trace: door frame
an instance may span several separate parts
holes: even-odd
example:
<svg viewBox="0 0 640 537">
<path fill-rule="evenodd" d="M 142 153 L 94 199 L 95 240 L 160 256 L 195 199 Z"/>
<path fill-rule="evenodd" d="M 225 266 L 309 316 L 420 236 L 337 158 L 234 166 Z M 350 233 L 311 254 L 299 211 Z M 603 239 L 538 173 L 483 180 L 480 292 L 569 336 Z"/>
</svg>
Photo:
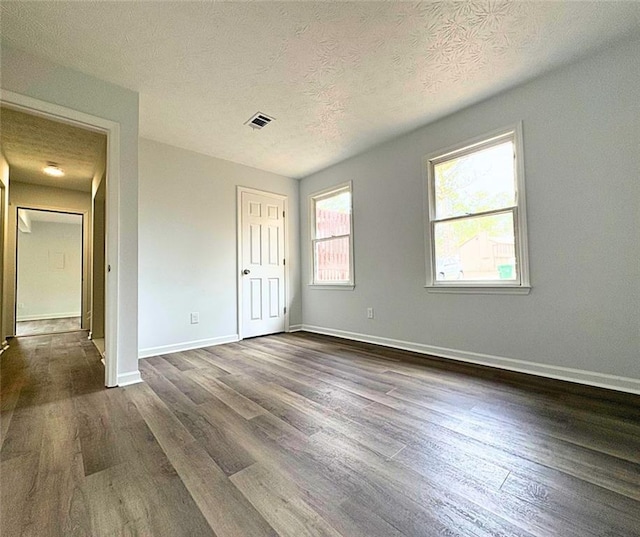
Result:
<svg viewBox="0 0 640 537">
<path fill-rule="evenodd" d="M 8 343 L 5 338 L 4 315 L 5 296 L 4 289 L 5 239 L 5 219 L 8 223 L 9 218 L 8 195 L 8 191 L 5 185 L 0 180 L 0 269 L 2 269 L 0 276 L 0 356 L 8 347 Z M 7 203 L 4 202 L 7 198 Z"/>
<path fill-rule="evenodd" d="M 0 89 L 0 104 L 9 108 L 104 134 L 107 138 L 106 165 L 106 184 L 105 269 L 105 348 L 105 386 L 110 387 L 118 386 L 118 341 L 117 324 L 118 300 L 119 232 L 120 213 L 119 208 L 120 160 L 120 124 L 116 122 L 10 91 Z M 116 270 L 109 270 L 112 266 Z M 13 306 L 15 309 L 15 297 Z"/>
<path fill-rule="evenodd" d="M 238 341 L 243 339 L 242 327 L 243 315 L 242 301 L 243 297 L 242 289 L 243 285 L 242 272 L 242 194 L 246 192 L 265 196 L 277 199 L 283 201 L 285 214 L 284 221 L 283 253 L 285 262 L 284 267 L 284 301 L 286 312 L 284 315 L 284 331 L 288 333 L 290 325 L 289 321 L 290 309 L 289 301 L 290 291 L 289 287 L 290 281 L 289 272 L 290 262 L 288 262 L 289 244 L 289 219 L 288 196 L 281 194 L 248 187 L 237 186 L 237 228 L 236 237 L 237 259 L 236 275 L 237 281 L 237 327 Z"/>
<path fill-rule="evenodd" d="M 81 325 L 80 330 L 87 329 L 82 327 L 84 323 L 85 313 L 85 293 L 89 301 L 88 284 L 87 280 L 89 264 L 85 263 L 85 252 L 91 252 L 89 245 L 84 243 L 86 239 L 88 242 L 89 235 L 84 227 L 89 225 L 88 218 L 88 211 L 76 210 L 36 204 L 20 205 L 15 207 L 16 216 L 15 217 L 16 224 L 15 235 L 15 265 L 14 294 L 15 298 L 14 303 L 14 319 L 13 333 L 17 337 L 18 307 L 18 286 L 19 264 L 19 209 L 81 216 L 82 220 L 81 229 L 82 233 L 81 238 L 81 309 L 80 313 Z"/>
</svg>

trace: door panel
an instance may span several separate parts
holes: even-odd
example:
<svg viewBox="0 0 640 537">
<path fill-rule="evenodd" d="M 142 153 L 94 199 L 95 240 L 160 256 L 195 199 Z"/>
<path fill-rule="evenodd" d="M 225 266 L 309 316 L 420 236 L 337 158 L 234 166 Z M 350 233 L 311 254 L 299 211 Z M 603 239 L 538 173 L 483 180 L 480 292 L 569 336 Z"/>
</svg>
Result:
<svg viewBox="0 0 640 537">
<path fill-rule="evenodd" d="M 268 226 L 268 239 L 269 265 L 278 265 L 279 261 L 282 256 L 280 252 L 279 243 L 279 228 L 275 226 Z"/>
<path fill-rule="evenodd" d="M 251 337 L 284 331 L 285 327 L 284 245 L 284 200 L 263 194 L 241 191 L 241 274 L 242 302 L 241 331 L 242 337 Z"/>
<path fill-rule="evenodd" d="M 279 316 L 280 312 L 280 291 L 279 293 L 280 280 L 277 278 L 269 278 L 269 295 L 268 299 L 269 307 L 269 314 L 270 318 L 274 318 Z"/>
<path fill-rule="evenodd" d="M 262 250 L 262 226 L 258 224 L 251 224 L 249 228 L 250 252 L 251 252 L 249 262 L 250 265 L 257 266 L 261 266 Z"/>
<path fill-rule="evenodd" d="M 252 278 L 250 280 L 250 301 L 251 305 L 250 318 L 252 320 L 261 320 L 262 316 L 262 279 Z"/>
</svg>

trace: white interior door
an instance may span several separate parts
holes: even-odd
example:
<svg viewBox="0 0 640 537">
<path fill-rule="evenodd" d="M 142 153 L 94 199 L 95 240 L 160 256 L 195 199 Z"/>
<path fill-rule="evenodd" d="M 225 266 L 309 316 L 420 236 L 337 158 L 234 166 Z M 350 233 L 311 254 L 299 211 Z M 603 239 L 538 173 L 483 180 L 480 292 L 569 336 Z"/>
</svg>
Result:
<svg viewBox="0 0 640 537">
<path fill-rule="evenodd" d="M 240 259 L 242 307 L 241 320 L 241 337 L 251 337 L 285 331 L 285 269 L 284 246 L 284 199 L 278 196 L 273 197 L 267 194 L 245 191 L 241 191 L 241 252 Z"/>
</svg>

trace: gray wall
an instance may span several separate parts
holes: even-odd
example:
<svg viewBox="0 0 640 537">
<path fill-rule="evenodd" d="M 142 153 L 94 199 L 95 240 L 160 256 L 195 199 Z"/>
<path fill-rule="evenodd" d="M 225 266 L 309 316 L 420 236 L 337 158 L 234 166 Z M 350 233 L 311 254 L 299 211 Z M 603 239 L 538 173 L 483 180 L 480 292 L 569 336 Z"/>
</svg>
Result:
<svg viewBox="0 0 640 537">
<path fill-rule="evenodd" d="M 237 336 L 236 186 L 244 186 L 286 195 L 289 199 L 289 224 L 290 248 L 287 256 L 290 275 L 290 324 L 299 324 L 301 320 L 299 272 L 298 181 L 278 175 L 145 139 L 140 139 L 139 258 L 139 305 L 140 317 L 139 336 L 141 356 L 145 356 L 224 341 Z M 189 320 L 189 312 L 200 312 L 200 323 L 192 325 Z"/>
<path fill-rule="evenodd" d="M 462 351 L 640 379 L 640 146 L 640 41 L 632 41 L 604 51 L 597 56 L 549 74 L 306 178 L 300 182 L 303 322 L 307 326 L 346 331 L 356 335 L 377 336 L 442 348 L 442 354 L 460 355 Z M 513 123 L 523 120 L 531 279 L 533 288 L 529 296 L 430 294 L 425 289 L 425 250 L 423 234 L 423 155 Z M 352 179 L 354 200 L 355 291 L 329 291 L 309 288 L 310 260 L 307 220 L 308 196 L 315 191 Z M 366 319 L 366 307 L 375 307 L 375 320 Z"/>
<path fill-rule="evenodd" d="M 137 237 L 138 191 L 138 93 L 126 89 L 2 45 L 1 84 L 3 89 L 119 123 L 120 129 L 120 176 L 118 185 L 107 186 L 108 192 L 119 194 L 110 201 L 117 204 L 119 211 L 118 231 L 109 235 L 109 251 L 118 251 L 119 259 L 118 267 L 114 265 L 112 275 L 118 280 L 117 342 L 118 376 L 126 380 L 137 376 L 137 341 L 138 333 L 137 296 L 138 277 L 137 262 L 138 248 Z"/>
</svg>

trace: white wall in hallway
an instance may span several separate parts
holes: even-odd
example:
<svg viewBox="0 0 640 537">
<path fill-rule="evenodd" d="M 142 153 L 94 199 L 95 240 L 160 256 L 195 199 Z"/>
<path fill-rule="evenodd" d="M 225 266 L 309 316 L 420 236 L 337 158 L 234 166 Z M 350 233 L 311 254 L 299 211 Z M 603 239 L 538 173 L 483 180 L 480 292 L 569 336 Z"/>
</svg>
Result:
<svg viewBox="0 0 640 537">
<path fill-rule="evenodd" d="M 67 317 L 79 317 L 81 313 L 82 295 L 82 219 L 79 215 L 77 224 L 35 221 L 31 222 L 31 232 L 18 232 L 17 307 L 17 321 L 60 318 Z"/>
<path fill-rule="evenodd" d="M 237 336 L 236 186 L 243 186 L 287 195 L 289 199 L 289 226 L 290 248 L 287 256 L 290 278 L 290 324 L 301 323 L 301 308 L 299 292 L 299 248 L 298 181 L 238 164 L 140 138 L 139 251 L 139 330 L 140 352 L 143 356 L 223 341 Z M 199 324 L 190 324 L 190 312 L 199 312 Z"/>
</svg>

